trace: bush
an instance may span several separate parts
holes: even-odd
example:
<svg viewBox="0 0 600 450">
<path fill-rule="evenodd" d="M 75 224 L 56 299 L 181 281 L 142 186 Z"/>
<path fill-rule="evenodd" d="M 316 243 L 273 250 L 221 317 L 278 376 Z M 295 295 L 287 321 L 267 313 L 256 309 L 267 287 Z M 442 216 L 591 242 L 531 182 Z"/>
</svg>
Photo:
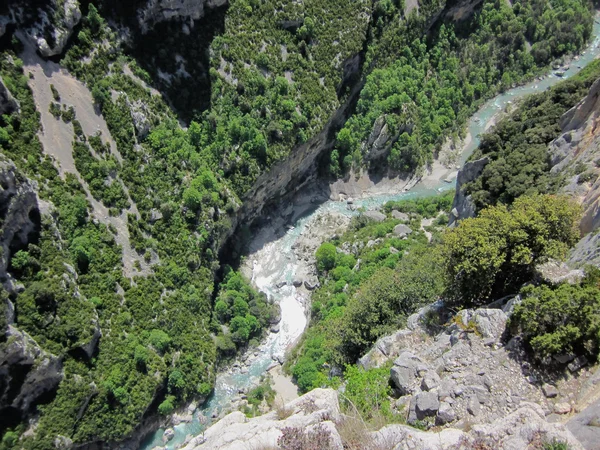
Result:
<svg viewBox="0 0 600 450">
<path fill-rule="evenodd" d="M 328 271 L 334 268 L 335 266 L 337 255 L 337 249 L 333 244 L 329 243 L 324 243 L 316 250 L 316 255 L 317 267 L 320 272 Z"/>
<path fill-rule="evenodd" d="M 513 314 L 510 319 L 510 329 L 513 334 L 520 333 L 535 355 L 540 360 L 550 356 L 568 353 L 584 354 L 593 359 L 597 358 L 600 342 L 600 290 L 597 286 L 589 285 L 585 283 L 581 285 L 562 284 L 556 288 L 545 286 L 528 286 L 522 289 L 521 294 L 523 298 L 522 303 L 516 306 Z"/>
<path fill-rule="evenodd" d="M 173 396 L 167 396 L 167 398 L 159 405 L 158 410 L 161 415 L 166 416 L 170 415 L 174 410 L 175 397 Z"/>
<path fill-rule="evenodd" d="M 381 266 L 370 278 L 364 282 L 358 292 L 350 299 L 339 324 L 339 333 L 341 337 L 341 351 L 347 362 L 353 362 L 359 357 L 380 337 L 402 326 L 407 316 L 421 306 L 435 301 L 443 290 L 443 276 L 439 268 L 439 255 L 430 248 L 416 249 L 400 261 L 396 270 Z"/>
<path fill-rule="evenodd" d="M 579 238 L 578 223 L 580 215 L 580 208 L 563 197 L 536 195 L 517 199 L 510 210 L 502 205 L 488 208 L 482 211 L 479 217 L 462 221 L 459 226 L 445 235 L 443 247 L 446 278 L 445 298 L 448 304 L 458 306 L 468 306 L 488 303 L 490 299 L 517 292 L 523 283 L 530 280 L 535 265 L 551 258 L 562 258 L 571 246 L 575 244 Z"/>
</svg>

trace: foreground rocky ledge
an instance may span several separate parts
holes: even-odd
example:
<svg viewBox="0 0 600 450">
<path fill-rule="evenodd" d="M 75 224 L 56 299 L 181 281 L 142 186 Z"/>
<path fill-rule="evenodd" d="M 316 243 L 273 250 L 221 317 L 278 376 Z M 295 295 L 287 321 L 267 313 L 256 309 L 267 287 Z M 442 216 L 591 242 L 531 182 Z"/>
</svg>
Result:
<svg viewBox="0 0 600 450">
<path fill-rule="evenodd" d="M 331 389 L 316 389 L 289 403 L 284 408 L 250 420 L 242 412 L 233 412 L 206 430 L 204 434 L 194 438 L 185 446 L 185 450 L 204 449 L 216 450 L 298 448 L 288 439 L 310 439 L 315 445 L 318 441 L 321 449 L 341 450 L 348 448 L 404 450 L 449 450 L 487 448 L 511 450 L 542 447 L 543 443 L 557 441 L 566 443 L 571 450 L 583 450 L 582 446 L 562 424 L 549 423 L 544 420 L 544 412 L 538 404 L 524 403 L 515 412 L 490 424 L 474 425 L 467 431 L 447 427 L 437 432 L 424 432 L 406 425 L 392 424 L 374 432 L 364 429 L 358 420 L 348 417 L 341 412 L 336 391 Z M 281 444 L 283 435 L 287 439 L 285 448 Z M 356 446 L 356 437 L 360 435 L 360 445 Z"/>
</svg>

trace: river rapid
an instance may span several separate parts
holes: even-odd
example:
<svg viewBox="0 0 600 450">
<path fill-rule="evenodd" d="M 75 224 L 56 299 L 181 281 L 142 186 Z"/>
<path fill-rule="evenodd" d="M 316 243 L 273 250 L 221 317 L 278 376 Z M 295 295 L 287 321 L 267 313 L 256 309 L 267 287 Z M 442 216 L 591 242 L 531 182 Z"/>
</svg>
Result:
<svg viewBox="0 0 600 450">
<path fill-rule="evenodd" d="M 306 307 L 309 303 L 309 292 L 304 288 L 295 288 L 292 283 L 300 272 L 304 273 L 306 262 L 299 259 L 293 248 L 308 228 L 325 215 L 335 213 L 347 216 L 356 215 L 358 208 L 373 209 L 391 200 L 407 199 L 438 194 L 454 188 L 454 184 L 444 181 L 454 170 L 448 170 L 441 176 L 418 183 L 410 191 L 355 199 L 351 210 L 345 202 L 331 200 L 322 204 L 313 212 L 297 220 L 282 237 L 270 239 L 260 232 L 254 239 L 246 263 L 256 287 L 281 306 L 281 320 L 279 333 L 270 333 L 259 347 L 240 358 L 245 364 L 236 366 L 218 374 L 213 394 L 204 405 L 193 414 L 193 421 L 174 426 L 175 436 L 167 444 L 163 440 L 164 429 L 159 429 L 142 445 L 141 449 L 148 450 L 158 446 L 173 450 L 181 446 L 189 435 L 194 436 L 199 434 L 223 411 L 229 407 L 234 397 L 254 386 L 270 367 L 283 361 L 287 350 L 299 339 L 307 324 Z M 470 136 L 463 150 L 460 162 L 461 167 L 479 144 L 479 136 L 493 123 L 496 116 L 519 98 L 532 93 L 542 91 L 564 79 L 573 76 L 600 54 L 600 23 L 597 15 L 594 24 L 592 42 L 578 58 L 573 60 L 562 76 L 558 76 L 554 70 L 542 79 L 509 90 L 485 103 L 469 120 L 467 129 Z M 284 281 L 286 286 L 277 288 Z"/>
</svg>

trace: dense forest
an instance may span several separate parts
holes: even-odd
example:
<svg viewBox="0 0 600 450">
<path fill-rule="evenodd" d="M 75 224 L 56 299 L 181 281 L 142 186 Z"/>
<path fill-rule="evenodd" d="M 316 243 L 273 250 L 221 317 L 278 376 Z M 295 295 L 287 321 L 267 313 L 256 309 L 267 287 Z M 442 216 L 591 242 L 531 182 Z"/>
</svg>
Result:
<svg viewBox="0 0 600 450">
<path fill-rule="evenodd" d="M 156 414 L 167 415 L 189 400 L 206 398 L 212 390 L 217 368 L 239 352 L 257 343 L 280 312 L 238 272 L 220 265 L 219 253 L 233 230 L 236 215 L 255 181 L 299 146 L 311 142 L 343 104 L 357 104 L 348 120 L 336 128 L 324 176 L 335 179 L 350 170 L 378 164 L 395 172 L 419 171 L 428 164 L 447 138 L 461 134 L 467 118 L 486 98 L 541 73 L 557 58 L 580 50 L 591 36 L 592 14 L 586 2 L 574 0 L 520 2 L 486 1 L 464 20 L 454 20 L 445 2 L 425 1 L 409 13 L 402 1 L 279 1 L 231 0 L 228 7 L 207 18 L 223 20 L 214 30 L 201 30 L 201 23 L 187 36 L 177 23 L 165 40 L 159 25 L 144 44 L 123 40 L 110 2 L 81 2 L 84 16 L 62 55 L 53 58 L 86 85 L 115 142 L 117 153 L 111 151 L 107 136 L 85 133 L 77 115 L 52 85 L 51 115 L 72 129 L 72 155 L 77 174 L 61 172 L 40 143 L 41 121 L 30 86 L 34 75 L 23 68 L 24 43 L 11 32 L 1 38 L 0 77 L 20 108 L 0 118 L 0 154 L 15 163 L 19 175 L 33 181 L 40 200 L 49 206 L 41 218 L 39 238 L 9 256 L 8 271 L 20 288 L 11 294 L 2 290 L 0 317 L 8 316 L 9 305 L 14 305 L 16 327 L 29 334 L 42 349 L 60 359 L 65 374 L 55 394 L 36 409 L 40 416 L 33 434 L 17 415 L 1 423 L 2 448 L 52 449 L 57 435 L 77 443 L 118 442 L 133 434 L 142 419 Z M 312 324 L 293 356 L 290 369 L 302 391 L 340 381 L 329 369 L 354 363 L 378 337 L 401 326 L 409 313 L 445 293 L 465 305 L 472 303 L 466 288 L 475 280 L 492 295 L 516 289 L 516 283 L 473 272 L 473 279 L 448 284 L 453 258 L 469 263 L 461 254 L 471 234 L 491 239 L 490 217 L 497 217 L 510 230 L 522 230 L 525 214 L 542 223 L 547 214 L 536 209 L 536 198 L 496 208 L 442 238 L 453 198 L 443 197 L 386 205 L 387 220 L 373 224 L 364 217 L 355 218 L 346 234 L 320 246 L 316 256 L 323 286 L 312 295 Z M 373 406 L 365 396 L 365 383 L 384 393 L 383 372 L 369 373 L 347 366 L 348 395 L 367 413 Z M 586 346 L 592 323 L 578 342 L 558 342 L 548 322 L 545 334 L 526 329 L 532 347 L 549 353 L 568 345 Z M 523 292 L 527 299 L 513 326 L 526 328 L 528 308 L 543 308 L 539 299 L 553 296 L 560 302 L 572 293 L 543 287 Z M 384 121 L 391 138 L 388 151 L 377 164 L 370 158 L 367 143 L 376 120 Z M 596 67 L 562 88 L 554 118 L 585 90 Z M 180 72 L 169 45 L 194 39 L 180 54 L 192 75 L 166 84 L 159 68 Z M 558 241 L 572 243 L 571 230 L 547 226 L 539 258 L 555 255 Z M 548 188 L 503 195 L 504 187 L 475 196 L 481 208 Z M 96 203 L 107 209 L 109 217 L 125 220 L 130 249 L 117 242 L 123 232 L 99 215 Z M 497 250 L 499 264 L 486 271 L 520 270 L 510 265 L 514 241 Z M 577 213 L 560 199 L 546 203 L 570 225 Z M 336 251 L 346 242 L 363 242 L 359 255 Z M 590 281 L 579 297 L 586 305 L 596 289 Z M 487 137 L 479 152 L 501 154 Z M 413 230 L 404 240 L 393 232 L 401 224 Z M 536 102 L 542 115 L 548 100 L 541 97 Z M 433 224 L 421 230 L 422 218 L 434 219 Z M 407 220 L 393 218 L 393 211 L 407 213 Z M 148 86 L 159 87 L 165 95 L 153 95 Z M 133 269 L 126 270 L 125 258 L 131 258 Z M 82 351 L 91 342 L 98 342 L 90 352 Z M 489 189 L 485 183 L 470 190 Z M 1 321 L 3 336 L 9 324 Z M 542 176 L 536 185 L 549 184 Z M 519 136 L 510 128 L 506 136 Z"/>
</svg>

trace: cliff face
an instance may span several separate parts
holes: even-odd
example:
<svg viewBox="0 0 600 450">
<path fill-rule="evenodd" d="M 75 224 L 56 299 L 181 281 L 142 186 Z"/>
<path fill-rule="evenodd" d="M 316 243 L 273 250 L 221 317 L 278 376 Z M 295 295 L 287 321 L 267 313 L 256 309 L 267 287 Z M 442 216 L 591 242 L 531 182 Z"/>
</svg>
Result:
<svg viewBox="0 0 600 450">
<path fill-rule="evenodd" d="M 582 204 L 584 212 L 581 224 L 581 233 L 585 234 L 597 229 L 600 223 L 600 172 L 598 168 L 600 153 L 600 131 L 598 127 L 600 120 L 600 78 L 591 87 L 588 95 L 574 107 L 563 115 L 560 122 L 562 133 L 549 147 L 553 167 L 551 172 L 558 173 L 565 173 L 568 177 L 568 184 L 563 188 L 564 192 L 574 195 Z"/>
<path fill-rule="evenodd" d="M 179 19 L 191 23 L 195 20 L 201 19 L 205 14 L 205 10 L 223 6 L 228 4 L 228 0 L 148 0 L 145 5 L 140 7 L 138 11 L 138 20 L 140 27 L 143 32 L 147 32 L 154 24 L 169 20 Z"/>
<path fill-rule="evenodd" d="M 457 175 L 456 189 L 451 214 L 449 218 L 449 226 L 455 226 L 458 220 L 460 220 L 471 217 L 474 217 L 476 211 L 470 195 L 466 195 L 463 191 L 464 185 L 474 180 L 481 175 L 485 167 L 490 160 L 486 157 L 477 160 L 467 162 Z"/>
<path fill-rule="evenodd" d="M 76 25 L 80 22 L 82 16 L 78 0 L 52 0 L 40 6 L 31 2 L 21 2 L 9 0 L 8 5 L 8 14 L 0 16 L 0 37 L 4 32 L 7 24 L 18 24 L 35 45 L 42 56 L 47 57 L 61 54 Z"/>
<path fill-rule="evenodd" d="M 25 249 L 28 243 L 36 240 L 40 227 L 40 214 L 36 195 L 31 184 L 17 172 L 13 162 L 0 161 L 0 219 L 2 223 L 0 230 L 0 247 L 2 251 L 0 257 L 0 280 L 9 292 L 15 291 L 11 277 L 7 272 L 12 255 L 18 250 Z"/>
<path fill-rule="evenodd" d="M 587 96 L 571 109 L 564 114 L 560 122 L 562 133 L 549 147 L 552 164 L 552 172 L 564 174 L 567 180 L 566 186 L 562 188 L 562 192 L 571 195 L 581 203 L 583 210 L 583 215 L 580 228 L 583 238 L 576 246 L 571 253 L 570 263 L 576 265 L 600 263 L 600 235 L 596 232 L 600 226 L 600 132 L 598 128 L 600 121 L 600 79 L 594 82 Z"/>
<path fill-rule="evenodd" d="M 31 242 L 36 240 L 40 227 L 40 216 L 37 198 L 32 185 L 18 173 L 12 162 L 0 161 L 0 280 L 6 290 L 0 300 L 0 367 L 0 423 L 10 426 L 15 424 L 32 409 L 41 398 L 55 390 L 62 378 L 62 363 L 57 357 L 46 352 L 26 333 L 13 326 L 15 315 L 14 307 L 8 296 L 19 290 L 8 272 L 12 255 L 17 251 L 25 248 Z"/>
<path fill-rule="evenodd" d="M 22 418 L 32 411 L 34 406 L 47 395 L 55 391 L 63 377 L 61 360 L 55 356 L 42 350 L 34 340 L 26 333 L 8 324 L 6 331 L 0 338 L 0 424 L 0 429 L 18 424 Z"/>
</svg>

